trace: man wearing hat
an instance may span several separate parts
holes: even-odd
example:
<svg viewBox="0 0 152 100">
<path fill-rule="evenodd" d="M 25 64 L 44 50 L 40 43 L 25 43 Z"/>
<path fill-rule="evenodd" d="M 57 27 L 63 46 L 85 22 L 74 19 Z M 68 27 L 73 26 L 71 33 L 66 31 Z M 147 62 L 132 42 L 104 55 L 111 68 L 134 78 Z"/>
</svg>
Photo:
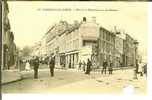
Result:
<svg viewBox="0 0 152 100">
<path fill-rule="evenodd" d="M 39 62 L 39 58 L 37 57 L 35 57 L 33 61 L 34 69 L 34 78 L 37 79 L 38 78 L 38 74 Z"/>
<path fill-rule="evenodd" d="M 49 65 L 51 77 L 55 76 L 54 75 L 54 71 L 55 63 L 55 56 L 51 56 L 53 57 L 50 57 L 49 61 Z"/>
</svg>

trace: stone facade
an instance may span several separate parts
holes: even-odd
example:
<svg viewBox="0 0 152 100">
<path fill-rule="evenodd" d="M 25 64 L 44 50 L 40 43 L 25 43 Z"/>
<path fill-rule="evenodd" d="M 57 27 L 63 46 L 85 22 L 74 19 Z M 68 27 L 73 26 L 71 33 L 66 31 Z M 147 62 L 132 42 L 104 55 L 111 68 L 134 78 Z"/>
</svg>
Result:
<svg viewBox="0 0 152 100">
<path fill-rule="evenodd" d="M 120 67 L 122 67 L 123 61 L 123 38 L 121 38 L 118 34 L 115 38 L 115 66 Z"/>
<path fill-rule="evenodd" d="M 95 20 L 95 18 L 91 18 L 94 20 L 90 21 L 87 21 L 85 17 L 84 17 L 82 21 L 79 22 L 75 20 L 73 24 L 70 24 L 65 21 L 61 21 L 57 24 L 53 25 L 46 34 L 46 40 L 47 54 L 48 56 L 55 55 L 56 67 L 62 66 L 70 68 L 74 68 L 78 67 L 78 64 L 80 60 L 88 61 L 86 60 L 89 58 L 91 59 L 93 45 L 97 43 L 97 41 L 99 34 L 99 27 Z M 85 54 L 84 52 L 85 50 Z"/>
<path fill-rule="evenodd" d="M 126 39 L 122 42 L 124 42 L 123 45 L 124 45 L 123 50 L 124 53 L 123 58 L 124 66 L 131 66 L 135 65 L 135 44 L 134 43 L 135 41 L 130 35 L 126 34 Z"/>
<path fill-rule="evenodd" d="M 2 46 L 3 62 L 2 60 L 3 69 L 11 69 L 9 68 L 15 64 L 16 50 L 16 46 L 14 42 L 14 35 L 12 31 L 11 33 L 11 29 L 10 22 L 8 16 L 9 10 L 8 6 L 7 1 L 3 1 L 2 4 L 2 8 L 3 14 L 2 12 L 3 17 L 2 22 L 3 23 L 2 26 L 3 27 L 2 34 L 3 32 L 2 37 L 2 41 L 3 39 L 2 43 L 3 47 Z"/>
<path fill-rule="evenodd" d="M 49 57 L 54 55 L 55 57 L 55 63 L 56 67 L 58 67 L 77 68 L 80 61 L 85 61 L 86 63 L 88 58 L 92 60 L 93 66 L 98 67 L 102 67 L 103 63 L 104 58 L 105 59 L 109 62 L 112 61 L 114 67 L 127 66 L 133 65 L 135 57 L 134 58 L 135 53 L 134 44 L 134 39 L 130 36 L 127 34 L 123 37 L 121 36 L 122 32 L 111 31 L 99 26 L 100 25 L 96 23 L 96 20 L 94 16 L 91 21 L 88 21 L 85 16 L 84 18 L 83 16 L 83 20 L 79 22 L 78 21 L 74 21 L 74 23 L 70 24 L 66 21 L 60 21 L 60 22 L 53 25 L 46 33 L 42 39 L 41 44 L 41 48 L 39 48 L 43 58 L 44 54 Z M 119 34 L 116 33 L 121 33 Z"/>
<path fill-rule="evenodd" d="M 99 65 L 102 66 L 103 64 L 104 58 L 107 62 L 112 61 L 114 64 L 115 62 L 115 38 L 116 36 L 113 32 L 109 31 L 106 29 L 102 27 L 100 27 L 100 31 L 99 42 L 99 52 L 98 50 L 99 54 L 99 56 L 100 62 L 99 60 Z"/>
</svg>

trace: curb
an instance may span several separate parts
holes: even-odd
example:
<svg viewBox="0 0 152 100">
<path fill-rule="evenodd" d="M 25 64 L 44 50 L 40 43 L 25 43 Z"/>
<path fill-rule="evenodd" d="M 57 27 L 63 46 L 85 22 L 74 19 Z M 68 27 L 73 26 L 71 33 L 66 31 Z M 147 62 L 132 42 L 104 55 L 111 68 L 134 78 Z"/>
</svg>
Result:
<svg viewBox="0 0 152 100">
<path fill-rule="evenodd" d="M 14 80 L 2 83 L 1 84 L 1 85 L 5 85 L 15 82 L 20 81 L 24 78 L 20 77 L 19 79 Z"/>
</svg>

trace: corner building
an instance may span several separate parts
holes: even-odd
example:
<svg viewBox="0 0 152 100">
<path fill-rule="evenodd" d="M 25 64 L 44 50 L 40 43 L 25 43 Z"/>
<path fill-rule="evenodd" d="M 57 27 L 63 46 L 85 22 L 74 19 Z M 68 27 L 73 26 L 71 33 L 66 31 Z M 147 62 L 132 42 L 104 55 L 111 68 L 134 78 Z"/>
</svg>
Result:
<svg viewBox="0 0 152 100">
<path fill-rule="evenodd" d="M 90 59 L 91 59 L 93 44 L 94 46 L 97 42 L 99 34 L 99 26 L 96 22 L 96 18 L 92 16 L 92 20 L 88 21 L 87 20 L 84 16 L 83 19 L 81 22 L 76 21 L 75 20 L 73 24 L 69 24 L 65 21 L 61 21 L 57 24 L 51 27 L 49 31 L 47 33 L 46 38 L 47 54 L 48 56 L 55 55 L 55 63 L 56 67 L 76 68 L 78 67 L 79 60 L 87 62 L 88 57 Z"/>
</svg>

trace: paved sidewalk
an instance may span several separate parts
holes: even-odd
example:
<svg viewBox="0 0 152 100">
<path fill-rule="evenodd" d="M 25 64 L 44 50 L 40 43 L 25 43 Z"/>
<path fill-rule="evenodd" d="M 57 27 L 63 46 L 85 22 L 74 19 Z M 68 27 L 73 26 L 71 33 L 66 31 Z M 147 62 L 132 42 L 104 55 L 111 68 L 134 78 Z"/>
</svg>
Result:
<svg viewBox="0 0 152 100">
<path fill-rule="evenodd" d="M 2 75 L 1 73 L 2 77 L 2 85 L 6 84 L 17 81 L 21 80 L 22 78 L 19 70 L 2 70 Z"/>
</svg>

